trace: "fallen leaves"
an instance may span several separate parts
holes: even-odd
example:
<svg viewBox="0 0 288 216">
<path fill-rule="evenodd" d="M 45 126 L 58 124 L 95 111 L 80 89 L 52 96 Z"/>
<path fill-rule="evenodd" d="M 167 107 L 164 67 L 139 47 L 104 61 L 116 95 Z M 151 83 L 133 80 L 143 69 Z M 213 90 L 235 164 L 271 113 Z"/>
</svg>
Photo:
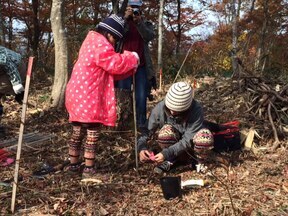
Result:
<svg viewBox="0 0 288 216">
<path fill-rule="evenodd" d="M 103 175 L 109 173 L 111 178 L 105 183 L 98 179 L 89 179 L 81 183 L 81 175 L 70 176 L 63 169 L 48 175 L 43 179 L 38 179 L 31 177 L 32 171 L 46 160 L 53 165 L 61 164 L 68 156 L 68 148 L 66 142 L 70 135 L 70 127 L 66 112 L 43 108 L 41 103 L 37 103 L 37 107 L 31 108 L 31 113 L 28 113 L 26 128 L 28 133 L 36 131 L 48 133 L 54 135 L 50 142 L 44 145 L 39 145 L 36 150 L 31 148 L 23 153 L 21 159 L 20 170 L 23 180 L 19 182 L 17 194 L 17 210 L 19 214 L 34 215 L 144 215 L 233 215 L 233 211 L 227 191 L 221 182 L 212 176 L 196 172 L 189 167 L 181 167 L 168 175 L 181 175 L 182 180 L 195 179 L 202 179 L 209 184 L 202 187 L 183 190 L 182 198 L 169 201 L 164 200 L 158 177 L 151 174 L 152 164 L 144 165 L 140 164 L 139 173 L 135 172 L 134 137 L 133 132 L 121 133 L 105 131 L 97 146 L 97 152 L 96 165 Z M 288 201 L 288 172 L 287 149 L 279 148 L 272 153 L 265 150 L 272 142 L 267 138 L 272 137 L 270 124 L 263 108 L 259 109 L 257 116 L 250 115 L 257 110 L 258 102 L 262 97 L 255 88 L 248 92 L 239 94 L 237 86 L 228 80 L 217 79 L 204 89 L 197 90 L 195 96 L 203 104 L 207 118 L 223 123 L 235 119 L 241 120 L 241 128 L 254 130 L 254 137 L 247 140 L 247 145 L 250 149 L 255 144 L 258 150 L 257 158 L 249 151 L 240 152 L 237 157 L 229 154 L 225 155 L 225 160 L 216 159 L 212 170 L 214 175 L 226 184 L 231 194 L 234 206 L 239 215 L 288 215 L 287 205 Z M 9 103 L 7 114 L 2 120 L 8 129 L 8 137 L 17 137 L 21 106 Z M 1 215 L 9 215 L 11 190 L 0 186 L 1 194 L 0 199 Z M 6 167 L 0 170 L 0 180 L 13 178 L 13 167 Z M 287 112 L 287 108 L 280 106 L 281 113 Z M 156 99 L 162 99 L 166 92 L 162 92 Z M 157 102 L 149 102 L 149 110 Z M 33 101 L 33 95 L 28 99 Z"/>
</svg>

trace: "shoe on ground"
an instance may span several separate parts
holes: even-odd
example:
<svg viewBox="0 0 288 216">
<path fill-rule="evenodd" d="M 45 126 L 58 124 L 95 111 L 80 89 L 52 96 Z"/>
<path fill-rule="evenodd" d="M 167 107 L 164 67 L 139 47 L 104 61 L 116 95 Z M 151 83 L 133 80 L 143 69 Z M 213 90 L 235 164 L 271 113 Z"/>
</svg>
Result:
<svg viewBox="0 0 288 216">
<path fill-rule="evenodd" d="M 76 164 L 69 164 L 66 170 L 67 173 L 72 174 L 79 174 L 81 169 L 81 162 L 80 162 Z"/>
<path fill-rule="evenodd" d="M 159 174 L 163 174 L 165 172 L 169 172 L 171 170 L 173 163 L 169 161 L 164 161 L 163 163 L 159 165 L 154 168 L 154 173 Z"/>
</svg>

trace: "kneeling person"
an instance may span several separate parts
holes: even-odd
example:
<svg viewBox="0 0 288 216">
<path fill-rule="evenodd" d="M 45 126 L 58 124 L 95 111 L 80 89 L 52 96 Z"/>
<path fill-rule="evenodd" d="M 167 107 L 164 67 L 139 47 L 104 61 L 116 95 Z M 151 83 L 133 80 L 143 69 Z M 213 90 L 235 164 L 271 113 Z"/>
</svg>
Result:
<svg viewBox="0 0 288 216">
<path fill-rule="evenodd" d="M 1 46 L 0 47 L 0 123 L 1 121 L 1 116 L 3 115 L 3 111 L 2 98 L 6 95 L 15 95 L 15 100 L 20 104 L 22 104 L 22 102 L 24 95 L 24 88 L 22 83 L 23 83 L 25 76 L 26 67 L 22 59 L 22 56 L 18 53 L 5 47 Z M 0 137 L 4 137 L 5 135 L 5 129 L 4 127 L 0 125 Z"/>
<path fill-rule="evenodd" d="M 138 145 L 139 157 L 141 162 L 151 162 L 151 152 L 148 148 L 147 142 L 159 129 L 157 142 L 162 152 L 157 153 L 152 159 L 158 164 L 153 171 L 157 173 L 168 172 L 173 166 L 179 162 L 192 161 L 193 157 L 199 163 L 205 163 L 209 156 L 210 151 L 213 149 L 213 134 L 207 129 L 203 128 L 203 122 L 204 120 L 202 107 L 194 98 L 193 90 L 190 85 L 185 82 L 178 82 L 171 86 L 163 101 L 159 102 L 153 109 L 150 115 L 148 122 L 147 130 L 143 132 L 138 140 Z"/>
</svg>

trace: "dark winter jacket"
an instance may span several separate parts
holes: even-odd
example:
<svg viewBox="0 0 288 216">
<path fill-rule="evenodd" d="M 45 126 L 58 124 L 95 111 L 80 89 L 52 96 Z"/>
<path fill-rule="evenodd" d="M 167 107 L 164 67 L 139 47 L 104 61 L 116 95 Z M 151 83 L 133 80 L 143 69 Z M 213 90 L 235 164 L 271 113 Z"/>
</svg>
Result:
<svg viewBox="0 0 288 216">
<path fill-rule="evenodd" d="M 193 147 L 192 140 L 194 136 L 203 126 L 203 122 L 204 120 L 202 106 L 194 99 L 190 107 L 183 115 L 175 117 L 172 116 L 169 111 L 166 107 L 163 100 L 156 105 L 153 109 L 150 115 L 148 122 L 147 131 L 144 131 L 138 140 L 138 151 L 147 149 L 147 142 L 156 131 L 157 129 L 161 129 L 164 124 L 170 124 L 174 127 L 179 131 L 181 135 L 181 139 L 176 143 L 167 148 L 162 150 L 162 155 L 163 153 L 165 159 L 174 158 L 178 156 L 187 150 L 191 149 Z"/>
<path fill-rule="evenodd" d="M 153 39 L 155 38 L 154 26 L 153 26 L 152 22 L 148 21 L 149 20 L 142 19 L 136 26 L 138 30 L 144 41 L 144 50 L 145 66 L 147 73 L 147 79 L 150 80 L 153 78 L 155 78 L 155 71 L 153 67 L 151 56 L 149 48 L 149 42 Z M 123 45 L 125 38 L 125 34 L 129 34 L 129 26 L 127 23 L 125 24 L 124 37 L 117 43 L 116 47 L 116 51 L 119 52 L 123 52 Z"/>
<path fill-rule="evenodd" d="M 12 87 L 13 86 L 19 84 L 21 84 L 23 80 L 23 76 L 21 79 L 21 75 L 24 75 L 25 71 L 20 68 L 20 66 L 22 67 L 21 61 L 22 57 L 20 54 L 13 51 L 5 47 L 1 46 L 0 47 L 0 93 L 3 94 L 12 94 L 14 93 Z M 19 72 L 19 68 L 21 69 Z"/>
</svg>

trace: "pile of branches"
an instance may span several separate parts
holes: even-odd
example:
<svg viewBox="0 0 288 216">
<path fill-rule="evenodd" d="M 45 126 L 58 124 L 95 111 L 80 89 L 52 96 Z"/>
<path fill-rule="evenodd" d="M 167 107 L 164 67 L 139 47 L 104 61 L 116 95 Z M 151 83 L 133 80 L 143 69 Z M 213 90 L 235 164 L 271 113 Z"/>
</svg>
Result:
<svg viewBox="0 0 288 216">
<path fill-rule="evenodd" d="M 200 100 L 204 107 L 206 118 L 221 123 L 237 119 L 241 120 L 242 126 L 251 127 L 255 128 L 263 134 L 262 138 L 274 138 L 274 143 L 272 147 L 272 150 L 276 149 L 287 136 L 288 132 L 288 84 L 284 84 L 279 81 L 265 80 L 263 78 L 253 77 L 246 77 L 238 80 L 234 80 L 229 78 L 217 78 L 208 84 L 202 83 L 201 87 L 196 94 L 196 99 Z"/>
<path fill-rule="evenodd" d="M 242 82 L 244 90 L 244 93 L 248 93 L 247 103 L 247 110 L 251 115 L 261 119 L 268 120 L 273 131 L 274 139 L 274 144 L 272 149 L 276 149 L 280 143 L 280 139 L 284 139 L 288 132 L 288 84 L 282 85 L 281 86 L 280 82 L 266 81 L 262 78 L 243 78 Z"/>
</svg>

